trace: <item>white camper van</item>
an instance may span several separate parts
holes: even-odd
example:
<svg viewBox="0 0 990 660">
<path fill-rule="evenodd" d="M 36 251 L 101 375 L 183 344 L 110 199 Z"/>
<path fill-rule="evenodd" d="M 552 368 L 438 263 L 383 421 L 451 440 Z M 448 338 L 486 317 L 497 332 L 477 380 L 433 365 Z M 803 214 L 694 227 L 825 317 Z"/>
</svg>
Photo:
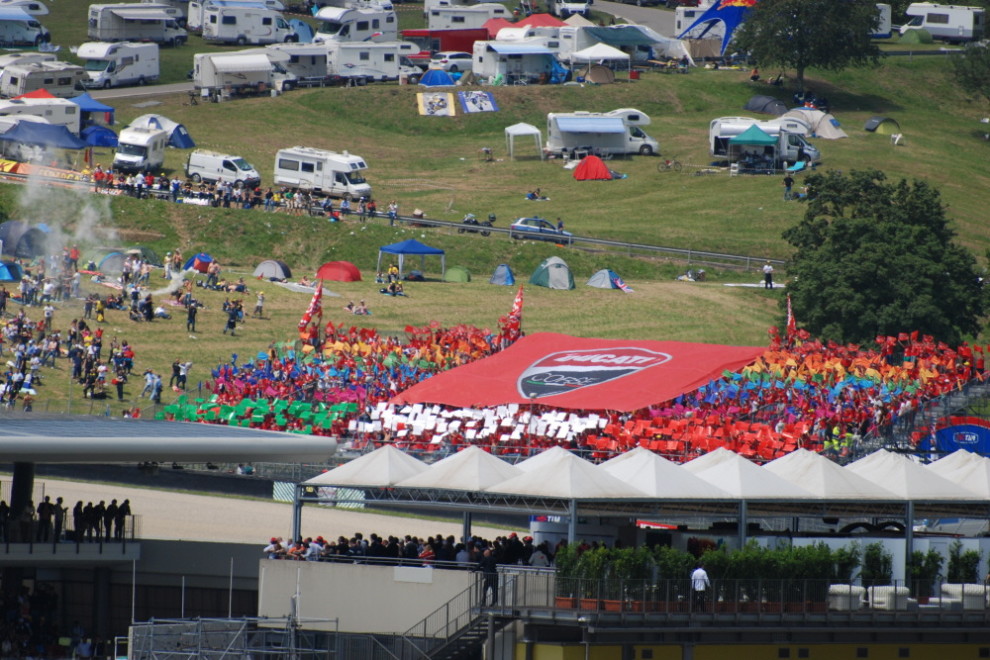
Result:
<svg viewBox="0 0 990 660">
<path fill-rule="evenodd" d="M 358 8 L 325 7 L 318 11 L 315 17 L 319 23 L 314 39 L 314 43 L 342 42 L 362 42 L 367 40 L 394 41 L 398 40 L 398 21 L 394 10 L 371 6 Z"/>
<path fill-rule="evenodd" d="M 88 42 L 81 45 L 76 53 L 79 58 L 85 60 L 84 68 L 90 78 L 83 84 L 90 88 L 105 88 L 139 85 L 156 82 L 160 76 L 159 55 L 159 47 L 156 43 L 108 42 Z"/>
<path fill-rule="evenodd" d="M 0 116 L 11 117 L 41 117 L 50 124 L 64 126 L 72 133 L 78 136 L 80 129 L 80 121 L 81 113 L 78 105 L 67 99 L 61 98 L 24 98 L 18 99 L 0 100 Z"/>
<path fill-rule="evenodd" d="M 438 7 L 430 10 L 428 20 L 428 29 L 433 30 L 462 29 L 475 29 L 483 27 L 488 20 L 494 18 L 504 18 L 508 19 L 511 15 L 508 9 L 502 4 L 488 2 L 473 5 L 463 6 Z"/>
<path fill-rule="evenodd" d="M 0 0 L 0 10 L 10 8 L 18 8 L 33 16 L 43 16 L 49 14 L 49 8 L 42 2 L 38 0 Z"/>
<path fill-rule="evenodd" d="M 547 118 L 547 149 L 552 153 L 562 155 L 578 153 L 627 154 L 652 155 L 661 153 L 658 142 L 646 134 L 640 127 L 651 124 L 649 116 L 633 108 L 624 108 L 605 113 L 580 112 L 564 113 L 548 113 Z"/>
<path fill-rule="evenodd" d="M 363 197 L 370 198 L 372 189 L 363 177 L 363 173 L 367 166 L 363 158 L 346 152 L 338 152 L 299 146 L 278 150 L 276 155 L 273 181 L 275 185 L 293 187 L 327 196 L 357 198 Z"/>
<path fill-rule="evenodd" d="M 905 12 L 911 20 L 899 29 L 902 35 L 913 29 L 926 29 L 935 39 L 949 42 L 958 42 L 976 41 L 984 38 L 986 27 L 986 11 L 983 7 L 946 5 L 930 3 L 911 3 Z"/>
<path fill-rule="evenodd" d="M 83 88 L 83 82 L 88 79 L 85 70 L 80 66 L 56 61 L 54 62 L 46 61 L 9 65 L 0 72 L 0 97 L 8 98 L 21 95 L 41 89 L 45 89 L 54 96 L 66 98 L 78 95 Z"/>
<path fill-rule="evenodd" d="M 197 183 L 203 181 L 209 183 L 225 182 L 233 184 L 238 187 L 245 186 L 253 189 L 261 184 L 261 176 L 254 167 L 241 157 L 207 150 L 195 150 L 190 154 L 185 167 L 185 175 Z"/>
<path fill-rule="evenodd" d="M 44 26 L 22 7 L 12 7 L 8 8 L 0 7 L 0 47 L 36 46 L 50 41 L 51 37 L 49 32 Z"/>
<path fill-rule="evenodd" d="M 202 29 L 206 10 L 222 7 L 235 7 L 264 8 L 280 12 L 285 11 L 285 5 L 278 0 L 193 0 L 188 3 L 186 28 L 195 32 Z"/>
<path fill-rule="evenodd" d="M 419 52 L 418 46 L 411 42 L 375 42 L 339 43 L 330 42 L 323 45 L 327 51 L 329 75 L 345 80 L 354 78 L 379 81 L 396 80 L 405 75 L 413 85 L 423 73 L 407 58 Z"/>
<path fill-rule="evenodd" d="M 95 41 L 152 41 L 163 45 L 178 46 L 186 42 L 188 36 L 186 30 L 180 27 L 179 23 L 182 19 L 180 10 L 167 4 L 143 3 L 124 3 L 122 4 L 94 4 L 89 6 L 88 37 Z"/>
<path fill-rule="evenodd" d="M 129 172 L 159 171 L 164 161 L 165 149 L 169 140 L 169 134 L 164 130 L 140 127 L 129 127 L 122 130 L 118 138 L 118 144 L 112 165 L 114 169 Z"/>
<path fill-rule="evenodd" d="M 819 149 L 807 141 L 806 137 L 812 133 L 811 127 L 805 122 L 797 118 L 787 117 L 763 121 L 746 117 L 722 117 L 711 121 L 709 134 L 710 154 L 714 156 L 732 156 L 729 143 L 732 138 L 738 136 L 754 125 L 767 134 L 778 139 L 775 147 L 778 163 L 802 160 L 811 163 L 821 162 L 821 155 Z"/>
<path fill-rule="evenodd" d="M 294 30 L 279 12 L 265 8 L 224 6 L 205 9 L 203 16 L 202 38 L 208 42 L 244 45 L 249 44 L 259 45 L 299 41 Z"/>
</svg>

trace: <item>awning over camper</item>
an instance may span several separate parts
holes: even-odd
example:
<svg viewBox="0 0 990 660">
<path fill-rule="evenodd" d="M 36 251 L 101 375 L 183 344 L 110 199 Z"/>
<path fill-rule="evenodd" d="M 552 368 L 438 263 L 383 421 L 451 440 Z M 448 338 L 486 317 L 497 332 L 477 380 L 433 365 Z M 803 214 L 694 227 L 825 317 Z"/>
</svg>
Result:
<svg viewBox="0 0 990 660">
<path fill-rule="evenodd" d="M 130 8 L 111 9 L 111 13 L 125 20 L 169 20 L 173 18 L 164 10 L 151 8 L 147 9 L 130 7 Z"/>
<path fill-rule="evenodd" d="M 249 71 L 270 70 L 272 67 L 271 61 L 267 55 L 263 54 L 252 55 L 227 55 L 213 56 L 212 61 L 216 71 L 220 73 L 233 73 Z"/>
<path fill-rule="evenodd" d="M 598 133 L 621 134 L 626 132 L 626 128 L 621 118 L 617 117 L 557 117 L 556 121 L 559 131 L 567 133 Z"/>
<path fill-rule="evenodd" d="M 553 55 L 553 51 L 544 46 L 534 44 L 512 43 L 505 43 L 489 42 L 488 49 L 500 55 Z"/>
</svg>

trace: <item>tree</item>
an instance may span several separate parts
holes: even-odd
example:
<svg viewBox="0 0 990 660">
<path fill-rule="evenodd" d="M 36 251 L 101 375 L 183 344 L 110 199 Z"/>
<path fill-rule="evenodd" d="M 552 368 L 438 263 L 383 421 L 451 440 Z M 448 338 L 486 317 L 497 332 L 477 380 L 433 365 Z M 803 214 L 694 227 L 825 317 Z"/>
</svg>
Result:
<svg viewBox="0 0 990 660">
<path fill-rule="evenodd" d="M 990 49 L 985 45 L 969 45 L 962 54 L 952 55 L 950 59 L 953 75 L 958 84 L 967 92 L 990 100 Z"/>
<path fill-rule="evenodd" d="M 734 35 L 735 44 L 740 51 L 749 52 L 761 66 L 775 65 L 795 69 L 798 89 L 804 91 L 805 69 L 816 67 L 831 70 L 840 70 L 852 65 L 876 64 L 882 54 L 870 37 L 878 20 L 877 8 L 873 0 L 759 0 Z"/>
<path fill-rule="evenodd" d="M 953 241 L 954 235 L 937 191 L 924 181 L 889 183 L 881 171 L 853 171 L 847 175 L 834 171 L 807 176 L 808 206 L 804 218 L 782 236 L 796 248 L 789 271 L 794 281 L 788 287 L 796 319 L 815 335 L 844 342 L 862 342 L 914 329 L 950 343 L 957 341 L 964 335 L 977 333 L 987 305 L 975 259 L 969 251 Z"/>
</svg>

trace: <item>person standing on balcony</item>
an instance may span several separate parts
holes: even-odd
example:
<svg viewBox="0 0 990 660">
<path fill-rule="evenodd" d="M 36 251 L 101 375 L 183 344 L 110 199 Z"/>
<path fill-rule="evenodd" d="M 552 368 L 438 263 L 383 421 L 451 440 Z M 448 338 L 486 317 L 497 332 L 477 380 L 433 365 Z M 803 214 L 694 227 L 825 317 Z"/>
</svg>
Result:
<svg viewBox="0 0 990 660">
<path fill-rule="evenodd" d="M 481 592 L 481 607 L 485 606 L 487 595 L 490 589 L 492 595 L 491 602 L 493 606 L 497 604 L 498 596 L 498 564 L 490 548 L 486 548 L 481 558 L 478 563 L 477 570 L 481 572 L 483 577 L 483 582 Z"/>
<path fill-rule="evenodd" d="M 702 563 L 699 562 L 696 568 L 691 575 L 692 591 L 692 611 L 703 612 L 705 608 L 707 590 L 710 586 L 710 581 L 707 573 Z"/>
</svg>

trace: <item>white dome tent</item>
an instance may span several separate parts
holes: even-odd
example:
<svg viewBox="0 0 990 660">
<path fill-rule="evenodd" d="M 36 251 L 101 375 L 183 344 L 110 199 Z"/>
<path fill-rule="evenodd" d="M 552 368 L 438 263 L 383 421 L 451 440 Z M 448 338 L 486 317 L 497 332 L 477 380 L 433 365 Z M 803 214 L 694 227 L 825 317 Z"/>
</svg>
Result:
<svg viewBox="0 0 990 660">
<path fill-rule="evenodd" d="M 523 137 L 532 136 L 538 153 L 542 161 L 544 157 L 542 138 L 542 134 L 539 128 L 530 124 L 524 123 L 518 123 L 513 125 L 506 127 L 505 132 L 507 145 L 507 149 L 510 159 L 514 159 L 514 143 L 517 137 Z"/>
</svg>

